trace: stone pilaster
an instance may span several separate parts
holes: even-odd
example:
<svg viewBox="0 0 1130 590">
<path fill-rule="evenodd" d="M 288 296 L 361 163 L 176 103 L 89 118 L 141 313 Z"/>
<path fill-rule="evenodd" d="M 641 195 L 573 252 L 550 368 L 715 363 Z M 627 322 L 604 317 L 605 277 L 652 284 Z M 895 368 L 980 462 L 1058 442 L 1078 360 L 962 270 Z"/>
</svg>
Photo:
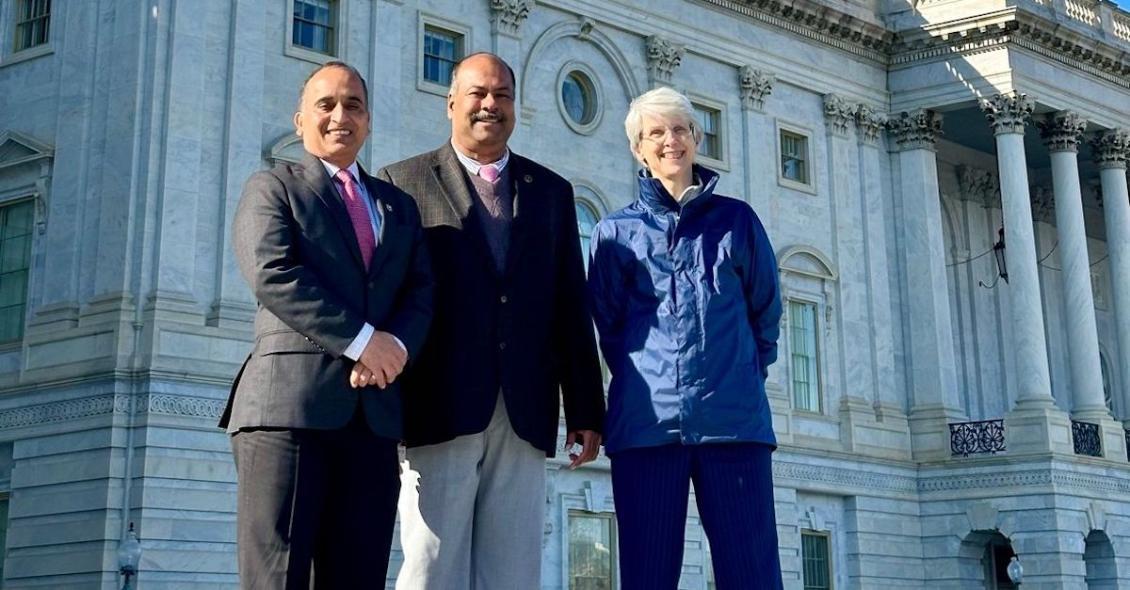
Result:
<svg viewBox="0 0 1130 590">
<path fill-rule="evenodd" d="M 834 94 L 826 94 L 823 98 L 824 112 L 827 125 L 830 132 L 838 136 L 846 136 L 849 125 L 854 120 L 855 110 L 855 106 L 849 103 L 841 96 Z"/>
<path fill-rule="evenodd" d="M 958 397 L 956 369 L 945 260 L 942 213 L 934 147 L 937 136 L 941 133 L 941 116 L 933 111 L 922 109 L 900 113 L 889 122 L 889 133 L 898 146 L 898 170 L 904 244 L 906 255 L 906 299 L 909 309 L 910 376 L 913 399 L 909 418 L 914 459 L 919 460 L 941 460 L 950 456 L 948 423 L 965 420 Z"/>
<path fill-rule="evenodd" d="M 854 118 L 857 128 L 858 138 L 861 143 L 872 145 L 876 145 L 880 134 L 889 121 L 887 115 L 865 104 L 859 104 L 856 108 L 854 114 Z"/>
<path fill-rule="evenodd" d="M 685 52 L 685 46 L 671 42 L 666 38 L 656 35 L 647 38 L 645 46 L 648 69 L 649 83 L 652 88 L 662 85 L 670 85 L 675 72 L 681 64 L 681 60 Z"/>
<path fill-rule="evenodd" d="M 1130 158 L 1130 130 L 1118 129 L 1100 133 L 1092 142 L 1093 152 L 1100 171 L 1103 210 L 1109 263 L 1116 334 L 1118 339 L 1118 358 L 1111 359 L 1114 370 L 1120 370 L 1123 387 L 1130 383 L 1130 202 L 1127 185 L 1127 163 Z"/>
<path fill-rule="evenodd" d="M 518 37 L 523 24 L 528 17 L 535 4 L 534 0 L 490 0 L 490 7 L 492 30 L 493 35 L 501 34 Z"/>
<path fill-rule="evenodd" d="M 1002 198 L 1002 207 L 1006 238 L 1005 256 L 1010 280 L 1006 288 L 1009 295 L 1018 398 L 1013 410 L 1006 415 L 1006 443 L 1009 453 L 1072 452 L 1069 421 L 1064 413 L 1056 408 L 1051 393 L 1050 374 L 1038 275 L 1038 265 L 1024 143 L 1024 132 L 1034 107 L 1034 102 L 1024 94 L 998 94 L 981 102 L 981 107 L 995 136 Z"/>
<path fill-rule="evenodd" d="M 770 95 L 777 76 L 773 74 L 760 71 L 747 64 L 739 68 L 738 72 L 741 101 L 743 110 L 751 110 L 762 111 L 764 106 L 764 99 Z"/>
</svg>

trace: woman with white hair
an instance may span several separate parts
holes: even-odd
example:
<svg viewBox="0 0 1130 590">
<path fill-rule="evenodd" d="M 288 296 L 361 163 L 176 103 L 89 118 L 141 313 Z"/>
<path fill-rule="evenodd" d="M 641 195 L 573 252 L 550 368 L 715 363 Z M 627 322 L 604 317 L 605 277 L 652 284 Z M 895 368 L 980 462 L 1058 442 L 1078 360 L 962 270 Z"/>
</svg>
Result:
<svg viewBox="0 0 1130 590">
<path fill-rule="evenodd" d="M 701 521 L 710 544 L 716 583 L 719 590 L 781 589 L 770 456 L 776 445 L 764 383 L 769 365 L 775 361 L 781 311 L 775 255 L 762 224 L 748 203 L 714 193 L 718 174 L 693 162 L 702 135 L 688 98 L 673 90 L 659 87 L 634 99 L 624 124 L 632 151 L 644 168 L 638 173 L 639 199 L 598 223 L 592 236 L 588 282 L 601 348 L 612 375 L 604 439 L 611 466 L 619 539 L 622 590 L 675 590 L 680 576 L 689 485 L 693 481 Z"/>
</svg>

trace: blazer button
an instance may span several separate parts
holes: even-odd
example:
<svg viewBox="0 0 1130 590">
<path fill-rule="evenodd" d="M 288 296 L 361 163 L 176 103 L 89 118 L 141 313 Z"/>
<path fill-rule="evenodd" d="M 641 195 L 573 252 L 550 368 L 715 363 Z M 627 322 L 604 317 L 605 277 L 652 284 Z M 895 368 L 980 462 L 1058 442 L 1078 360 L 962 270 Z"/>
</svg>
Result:
<svg viewBox="0 0 1130 590">
<path fill-rule="evenodd" d="M 500 344 L 499 342 L 499 349 L 501 350 L 505 350 L 506 348 L 506 344 L 505 342 L 501 342 Z"/>
<path fill-rule="evenodd" d="M 506 295 L 502 295 L 500 298 L 500 302 L 505 305 L 508 301 L 508 297 Z"/>
</svg>

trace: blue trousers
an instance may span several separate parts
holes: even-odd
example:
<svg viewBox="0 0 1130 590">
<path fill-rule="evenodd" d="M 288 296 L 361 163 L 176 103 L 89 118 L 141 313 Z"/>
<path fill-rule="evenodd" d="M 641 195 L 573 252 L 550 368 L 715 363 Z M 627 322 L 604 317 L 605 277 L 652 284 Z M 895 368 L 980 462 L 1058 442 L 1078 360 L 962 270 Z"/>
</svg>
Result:
<svg viewBox="0 0 1130 590">
<path fill-rule="evenodd" d="M 676 590 L 681 571 L 690 482 L 693 481 L 700 518 L 710 545 L 717 590 L 780 590 L 782 586 L 774 508 L 770 446 L 753 443 L 727 443 L 723 444 L 671 445 L 624 450 L 611 455 L 611 471 L 619 540 L 621 590 Z"/>
</svg>

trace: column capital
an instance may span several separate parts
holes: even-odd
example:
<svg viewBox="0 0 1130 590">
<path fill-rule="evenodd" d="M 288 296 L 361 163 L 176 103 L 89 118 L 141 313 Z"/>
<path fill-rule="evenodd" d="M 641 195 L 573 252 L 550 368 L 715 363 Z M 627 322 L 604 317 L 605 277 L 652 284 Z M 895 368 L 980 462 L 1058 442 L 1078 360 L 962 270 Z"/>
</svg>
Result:
<svg viewBox="0 0 1130 590">
<path fill-rule="evenodd" d="M 1048 115 L 1037 123 L 1044 143 L 1051 152 L 1077 152 L 1084 131 L 1089 122 L 1073 111 L 1059 111 Z"/>
<path fill-rule="evenodd" d="M 517 36 L 523 23 L 528 17 L 535 3 L 535 0 L 490 0 L 490 5 L 492 28 L 493 32 Z"/>
<path fill-rule="evenodd" d="M 1094 158 L 1100 169 L 1109 168 L 1127 168 L 1127 162 L 1130 157 L 1130 131 L 1123 129 L 1114 129 L 1101 132 L 1090 141 L 1094 151 Z"/>
<path fill-rule="evenodd" d="M 934 145 L 938 135 L 942 133 L 941 128 L 942 116 L 934 111 L 927 109 L 919 109 L 912 111 L 905 111 L 900 113 L 888 122 L 888 128 L 899 148 L 903 150 L 920 149 L 934 149 Z"/>
<path fill-rule="evenodd" d="M 749 65 L 743 65 L 738 69 L 739 86 L 742 105 L 742 110 L 761 110 L 764 105 L 764 99 L 771 94 L 772 88 L 776 81 L 775 74 L 765 72 L 756 69 Z"/>
<path fill-rule="evenodd" d="M 865 104 L 859 104 L 855 111 L 855 119 L 859 140 L 864 143 L 873 144 L 877 143 L 879 135 L 888 122 L 888 116 L 884 113 L 876 110 L 870 106 Z"/>
<path fill-rule="evenodd" d="M 981 100 L 980 107 L 988 120 L 995 135 L 1012 133 L 1023 134 L 1026 125 L 1034 109 L 1034 102 L 1024 93 L 1010 93 L 1008 94 L 997 94 L 987 99 Z"/>
<path fill-rule="evenodd" d="M 649 78 L 653 86 L 661 85 L 669 85 L 676 69 L 680 66 L 682 58 L 685 52 L 685 46 L 674 43 L 662 36 L 654 35 L 647 38 L 646 43 L 646 54 Z"/>
<path fill-rule="evenodd" d="M 854 106 L 842 97 L 836 94 L 824 94 L 823 99 L 824 113 L 831 132 L 837 135 L 843 136 L 847 134 L 848 125 L 854 118 Z"/>
</svg>

